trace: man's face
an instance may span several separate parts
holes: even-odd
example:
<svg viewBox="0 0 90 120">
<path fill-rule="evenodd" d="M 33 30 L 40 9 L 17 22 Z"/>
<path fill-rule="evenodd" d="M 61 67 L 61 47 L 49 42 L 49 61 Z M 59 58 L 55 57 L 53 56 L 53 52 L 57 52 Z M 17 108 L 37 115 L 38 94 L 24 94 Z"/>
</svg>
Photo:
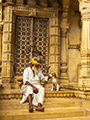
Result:
<svg viewBox="0 0 90 120">
<path fill-rule="evenodd" d="M 39 71 L 39 65 L 35 65 L 32 67 L 32 71 L 33 70 L 35 75 L 38 75 Z"/>
<path fill-rule="evenodd" d="M 35 65 L 36 68 L 39 69 L 39 65 Z"/>
</svg>

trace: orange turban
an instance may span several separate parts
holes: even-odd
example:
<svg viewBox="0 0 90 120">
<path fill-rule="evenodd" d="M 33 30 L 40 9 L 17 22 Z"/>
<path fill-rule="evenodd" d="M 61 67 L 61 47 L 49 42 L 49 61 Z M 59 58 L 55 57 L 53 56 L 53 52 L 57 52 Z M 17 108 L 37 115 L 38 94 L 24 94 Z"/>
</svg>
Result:
<svg viewBox="0 0 90 120">
<path fill-rule="evenodd" d="M 31 63 L 35 65 L 39 65 L 42 64 L 35 59 L 38 57 L 34 57 L 33 59 L 32 57 L 32 61 L 28 63 Z"/>
</svg>

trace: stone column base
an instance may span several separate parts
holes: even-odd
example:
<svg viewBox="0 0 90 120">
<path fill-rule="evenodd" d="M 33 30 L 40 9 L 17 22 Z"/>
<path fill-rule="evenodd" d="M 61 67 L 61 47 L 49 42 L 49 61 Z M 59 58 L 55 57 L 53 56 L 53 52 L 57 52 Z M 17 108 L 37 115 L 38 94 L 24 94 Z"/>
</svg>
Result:
<svg viewBox="0 0 90 120">
<path fill-rule="evenodd" d="M 5 89 L 10 89 L 11 87 L 10 83 L 2 83 L 2 87 Z"/>
<path fill-rule="evenodd" d="M 83 85 L 88 86 L 90 85 L 90 78 L 80 78 L 79 81 L 79 85 Z"/>
<path fill-rule="evenodd" d="M 61 77 L 60 79 L 61 83 L 68 83 L 69 81 L 67 77 Z"/>
</svg>

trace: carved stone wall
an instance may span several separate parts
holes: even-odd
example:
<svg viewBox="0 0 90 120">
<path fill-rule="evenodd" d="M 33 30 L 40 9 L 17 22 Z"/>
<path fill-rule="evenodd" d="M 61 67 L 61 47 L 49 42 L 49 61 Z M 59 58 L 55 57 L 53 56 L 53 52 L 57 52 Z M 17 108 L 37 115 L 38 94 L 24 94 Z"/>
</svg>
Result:
<svg viewBox="0 0 90 120">
<path fill-rule="evenodd" d="M 50 71 L 55 71 L 58 77 L 60 76 L 60 28 L 59 21 L 58 8 L 57 10 L 51 9 L 51 10 L 47 8 L 48 9 L 42 9 L 32 8 L 21 6 L 6 6 L 5 8 L 4 21 L 3 30 L 3 34 L 2 53 L 3 51 L 2 58 L 2 80 L 3 86 L 5 89 L 8 88 L 18 88 L 17 81 L 14 72 L 14 57 L 15 45 L 14 47 L 15 39 L 15 31 L 16 17 L 17 15 L 20 16 L 30 17 L 47 18 L 49 19 L 50 26 L 49 27 L 49 37 L 50 35 L 49 42 L 49 65 L 51 66 Z"/>
<path fill-rule="evenodd" d="M 80 49 L 81 35 L 81 29 L 80 24 L 79 26 L 80 20 L 79 21 L 80 17 L 79 13 L 75 12 L 77 13 L 74 12 L 72 13 L 71 14 L 70 21 L 70 25 L 68 39 L 68 75 L 70 83 L 73 82 L 71 83 L 76 82 L 78 82 L 78 79 L 79 73 L 78 73 L 80 61 L 81 58 L 80 53 Z"/>
<path fill-rule="evenodd" d="M 1 76 L 2 64 L 2 25 L 0 25 L 0 76 Z"/>
<path fill-rule="evenodd" d="M 71 76 L 72 73 L 71 72 L 72 68 L 71 69 L 68 63 L 68 62 L 71 63 L 68 54 L 71 55 L 70 53 L 72 50 L 73 48 L 73 53 L 76 49 L 80 54 L 80 46 L 78 41 L 78 44 L 72 44 L 76 42 L 72 37 L 69 39 L 73 39 L 74 40 L 70 41 L 70 45 L 68 42 L 69 24 L 70 21 L 69 16 L 69 8 L 71 3 L 69 4 L 70 1 L 69 0 L 65 0 L 62 2 L 63 6 L 62 12 L 60 12 L 61 10 L 60 5 L 61 5 L 59 0 L 48 0 L 50 1 L 45 0 L 41 1 L 41 0 L 28 1 L 22 0 L 6 0 L 8 1 L 3 1 L 3 3 L 1 3 L 1 11 L 0 16 L 1 22 L 2 20 L 3 18 L 2 26 L 3 24 L 3 32 L 0 32 L 3 34 L 2 39 L 1 41 L 3 45 L 0 50 L 3 52 L 0 52 L 2 64 L 2 79 L 3 87 L 6 88 L 14 87 L 18 88 L 17 84 L 13 66 L 14 66 L 14 49 L 15 35 L 15 31 L 16 17 L 19 16 L 37 18 L 45 18 L 49 19 L 49 35 L 48 39 L 49 45 L 49 52 L 48 57 L 49 55 L 48 61 L 50 62 L 48 62 L 51 67 L 49 72 L 53 72 L 52 71 L 56 72 L 58 78 L 60 78 L 62 82 L 68 82 L 68 77 Z M 75 76 L 75 80 L 73 79 L 74 75 L 72 75 L 72 76 L 73 81 L 76 81 L 77 76 Z M 76 65 L 72 66 L 76 69 Z M 72 3 L 72 5 L 75 1 L 73 0 Z M 3 16 L 2 13 L 2 8 L 3 10 Z M 75 60 L 74 58 L 72 61 Z M 78 62 L 77 65 L 78 67 Z M 69 47 L 69 51 L 68 49 Z"/>
<path fill-rule="evenodd" d="M 2 79 L 3 87 L 8 88 L 10 88 L 10 84 L 11 80 L 13 77 L 13 71 L 14 57 L 14 35 L 15 35 L 14 31 L 15 25 L 15 21 L 14 17 L 16 16 L 13 15 L 13 11 L 10 7 L 6 7 L 5 10 L 5 17 L 3 29 L 3 41 L 2 46 L 3 44 L 2 49 L 2 53 L 3 51 L 2 58 Z"/>
<path fill-rule="evenodd" d="M 57 8 L 60 7 L 60 2 L 61 4 L 60 0 L 3 0 L 3 3 L 8 3 L 14 5 L 14 4 L 21 5 L 28 5 L 30 8 L 30 6 L 33 7 L 31 6 L 37 7 L 41 7 L 39 6 L 46 7 L 53 7 Z"/>
<path fill-rule="evenodd" d="M 49 57 L 50 57 L 49 62 L 51 67 L 50 72 L 54 71 L 55 73 L 56 71 L 57 76 L 60 77 L 60 28 L 59 21 L 60 21 L 58 17 L 58 13 L 57 13 L 52 17 L 50 19 L 50 44 Z"/>
</svg>

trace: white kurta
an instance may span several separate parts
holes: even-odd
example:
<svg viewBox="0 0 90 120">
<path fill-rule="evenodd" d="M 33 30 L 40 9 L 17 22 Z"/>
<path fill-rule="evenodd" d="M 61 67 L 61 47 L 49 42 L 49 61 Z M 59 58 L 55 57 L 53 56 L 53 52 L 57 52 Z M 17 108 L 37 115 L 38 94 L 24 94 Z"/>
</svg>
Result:
<svg viewBox="0 0 90 120">
<path fill-rule="evenodd" d="M 22 100 L 19 102 L 21 103 L 25 102 L 29 94 L 32 94 L 33 95 L 33 99 L 32 104 L 36 106 L 39 104 L 37 103 L 39 103 L 43 104 L 44 100 L 44 92 L 45 94 L 44 89 L 40 84 L 40 80 L 43 81 L 48 81 L 48 76 L 45 77 L 41 71 L 40 69 L 37 77 L 37 75 L 34 77 L 33 78 L 34 75 L 32 71 L 31 67 L 27 67 L 24 71 L 23 76 L 23 85 L 21 89 L 21 91 L 23 94 Z M 37 94 L 33 93 L 33 88 L 31 86 L 27 85 L 25 85 L 26 81 L 27 81 L 37 88 L 38 88 L 38 93 Z"/>
</svg>

